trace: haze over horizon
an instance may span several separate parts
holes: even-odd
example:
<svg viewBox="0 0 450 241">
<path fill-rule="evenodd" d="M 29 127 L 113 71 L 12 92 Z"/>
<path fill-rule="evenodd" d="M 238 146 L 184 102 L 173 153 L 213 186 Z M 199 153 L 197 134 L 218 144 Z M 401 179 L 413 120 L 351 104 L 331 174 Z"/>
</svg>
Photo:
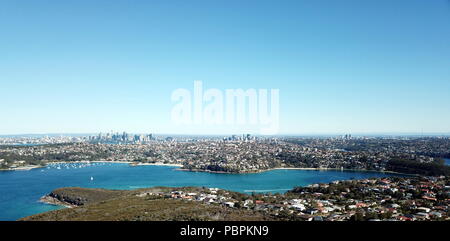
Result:
<svg viewBox="0 0 450 241">
<path fill-rule="evenodd" d="M 326 137 L 341 136 L 349 134 L 355 137 L 364 137 L 362 136 L 373 137 L 393 136 L 400 137 L 418 136 L 425 137 L 450 136 L 450 132 L 441 132 L 443 133 L 436 132 L 432 133 L 404 132 L 391 132 L 389 133 L 279 133 L 275 135 L 271 135 L 251 134 L 252 136 L 268 136 L 266 137 L 275 136 L 287 136 L 300 137 L 304 136 L 313 137 Z M 85 136 L 102 134 L 113 133 L 122 133 L 125 131 L 110 131 L 106 132 L 79 133 L 69 133 L 65 132 L 59 133 L 24 133 L 4 134 L 0 134 L 0 137 L 9 137 L 13 136 L 15 137 L 38 136 Z M 249 134 L 251 133 L 240 132 L 242 133 L 227 133 L 205 134 L 190 134 L 168 133 L 157 133 L 149 131 L 145 132 L 126 132 L 129 134 L 151 134 L 159 136 L 225 136 L 236 135 Z"/>
<path fill-rule="evenodd" d="M 5 0 L 0 3 L 0 82 L 2 87 L 0 97 L 0 135 L 40 134 L 45 133 L 95 133 L 113 130 L 135 133 L 167 133 L 191 135 L 223 135 L 244 133 L 257 134 L 254 126 L 242 125 L 174 125 L 169 117 L 172 109 L 171 92 L 179 88 L 192 90 L 194 80 L 203 80 L 204 88 L 231 89 L 280 89 L 280 124 L 279 135 L 318 135 L 372 133 L 450 134 L 450 67 L 450 4 L 447 0 L 425 1 L 420 0 L 376 1 L 289 1 L 211 1 L 204 0 L 186 1 L 86 1 L 21 1 Z"/>
</svg>

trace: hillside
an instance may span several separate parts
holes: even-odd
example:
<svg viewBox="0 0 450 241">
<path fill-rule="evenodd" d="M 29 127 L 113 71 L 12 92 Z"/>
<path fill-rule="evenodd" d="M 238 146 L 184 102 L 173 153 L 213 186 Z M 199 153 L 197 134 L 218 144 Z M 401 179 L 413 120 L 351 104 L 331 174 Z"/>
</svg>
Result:
<svg viewBox="0 0 450 241">
<path fill-rule="evenodd" d="M 289 220 L 344 221 L 352 220 L 356 221 L 383 220 L 395 221 L 418 220 L 450 220 L 450 177 L 394 177 L 339 181 L 334 181 L 330 183 L 315 184 L 304 187 L 297 187 L 283 194 L 255 194 L 249 195 L 216 188 L 186 187 L 175 188 L 159 187 L 128 191 L 76 188 L 64 188 L 55 190 L 40 200 L 48 203 L 64 205 L 74 208 L 68 208 L 27 217 L 21 220 L 101 220 L 154 221 L 210 220 L 225 221 Z"/>
<path fill-rule="evenodd" d="M 53 191 L 41 200 L 51 203 L 56 203 L 74 207 L 60 210 L 57 210 L 26 217 L 20 220 L 31 221 L 129 221 L 178 221 L 201 220 L 210 221 L 219 220 L 247 221 L 274 220 L 269 216 L 255 211 L 229 208 L 221 205 L 208 204 L 183 200 L 179 200 L 157 195 L 163 192 L 170 192 L 172 188 L 156 188 L 142 189 L 130 191 L 121 191 L 98 189 L 74 188 L 62 188 Z M 200 191 L 201 188 L 183 188 L 184 191 Z"/>
</svg>

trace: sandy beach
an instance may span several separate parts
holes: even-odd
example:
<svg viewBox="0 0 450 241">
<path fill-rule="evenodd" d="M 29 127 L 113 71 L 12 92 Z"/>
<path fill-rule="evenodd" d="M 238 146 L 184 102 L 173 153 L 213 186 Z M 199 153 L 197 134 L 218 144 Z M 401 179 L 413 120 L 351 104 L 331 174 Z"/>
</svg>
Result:
<svg viewBox="0 0 450 241">
<path fill-rule="evenodd" d="M 168 166 L 181 167 L 184 165 L 180 164 L 175 164 L 159 163 L 132 163 L 131 166 Z"/>
</svg>

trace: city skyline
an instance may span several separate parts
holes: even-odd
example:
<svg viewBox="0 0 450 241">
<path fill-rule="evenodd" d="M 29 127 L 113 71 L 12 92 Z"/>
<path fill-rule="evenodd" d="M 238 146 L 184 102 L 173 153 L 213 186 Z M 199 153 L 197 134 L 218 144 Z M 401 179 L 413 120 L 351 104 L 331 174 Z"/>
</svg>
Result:
<svg viewBox="0 0 450 241">
<path fill-rule="evenodd" d="M 0 53 L 0 80 L 2 87 L 0 98 L 0 135 L 11 135 L 65 133 L 94 133 L 121 130 L 130 133 L 149 133 L 175 135 L 225 135 L 245 133 L 257 135 L 259 126 L 239 125 L 176 125 L 172 123 L 170 113 L 175 103 L 171 101 L 171 93 L 178 88 L 192 90 L 194 81 L 202 80 L 205 88 L 228 89 L 280 89 L 279 135 L 401 134 L 448 135 L 450 131 L 448 104 L 450 100 L 450 70 L 447 63 L 450 58 L 450 24 L 448 17 L 450 6 L 448 1 L 352 1 L 336 2 L 284 1 L 276 4 L 266 1 L 190 1 L 134 1 L 95 1 L 30 1 L 26 4 L 8 0 L 0 2 Z"/>
<path fill-rule="evenodd" d="M 416 137 L 414 138 L 423 137 L 446 137 L 450 136 L 450 133 L 443 132 L 441 133 L 415 133 L 413 132 L 409 133 L 405 132 L 401 133 L 400 132 L 382 133 L 344 133 L 346 132 L 338 133 L 313 133 L 285 134 L 269 135 L 253 134 L 246 132 L 234 133 L 230 134 L 226 133 L 208 134 L 191 134 L 169 133 L 145 132 L 138 132 L 116 131 L 110 131 L 108 132 L 78 133 L 26 133 L 4 134 L 0 134 L 0 138 L 17 137 L 22 137 L 41 138 L 46 136 L 51 137 L 85 137 L 111 134 L 121 134 L 125 133 L 131 135 L 153 135 L 156 137 L 170 137 L 168 136 L 177 137 L 224 137 L 244 135 L 250 134 L 250 135 L 258 137 L 332 137 L 342 137 L 346 135 L 350 135 L 354 137 Z"/>
</svg>

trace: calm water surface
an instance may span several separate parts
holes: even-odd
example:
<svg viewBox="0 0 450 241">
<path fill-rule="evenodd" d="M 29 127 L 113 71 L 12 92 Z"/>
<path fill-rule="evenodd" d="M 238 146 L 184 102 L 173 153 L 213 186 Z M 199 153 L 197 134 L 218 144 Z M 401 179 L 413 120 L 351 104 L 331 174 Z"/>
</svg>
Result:
<svg viewBox="0 0 450 241">
<path fill-rule="evenodd" d="M 444 158 L 445 164 L 445 165 L 449 165 L 450 167 L 450 159 L 448 158 Z"/>
<path fill-rule="evenodd" d="M 241 192 L 284 192 L 296 186 L 303 186 L 315 183 L 326 183 L 336 180 L 359 179 L 371 177 L 380 177 L 391 176 L 388 174 L 369 172 L 334 171 L 297 170 L 276 170 L 253 174 L 216 174 L 212 173 L 179 171 L 177 167 L 159 166 L 132 166 L 120 163 L 95 163 L 88 166 L 84 164 L 54 164 L 47 167 L 23 171 L 0 171 L 0 220 L 12 220 L 38 213 L 62 208 L 58 206 L 49 205 L 38 202 L 39 198 L 56 188 L 74 186 L 92 188 L 125 189 L 133 189 L 156 186 L 197 186 L 216 187 Z"/>
</svg>

